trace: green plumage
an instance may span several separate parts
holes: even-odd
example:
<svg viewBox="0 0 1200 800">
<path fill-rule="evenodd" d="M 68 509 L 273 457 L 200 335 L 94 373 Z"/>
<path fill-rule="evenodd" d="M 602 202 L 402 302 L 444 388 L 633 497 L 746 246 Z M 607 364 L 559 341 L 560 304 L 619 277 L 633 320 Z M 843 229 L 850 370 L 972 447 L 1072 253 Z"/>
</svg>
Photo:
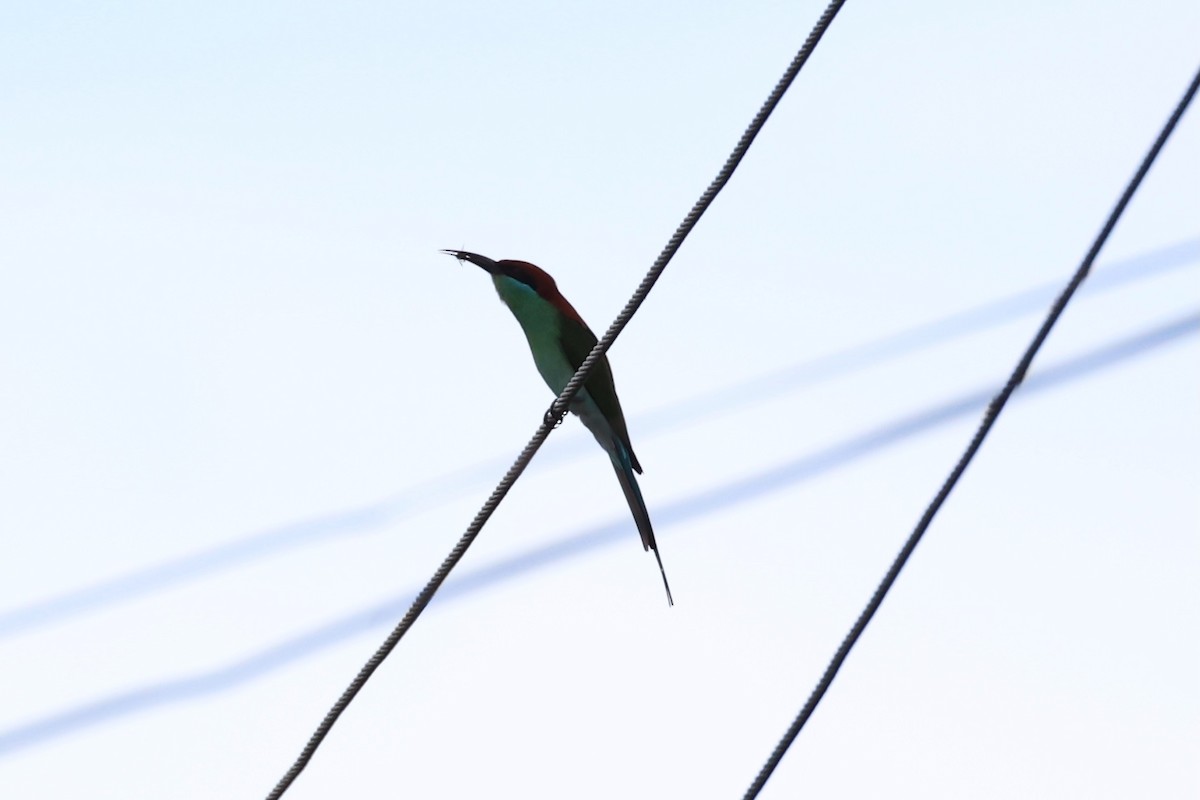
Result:
<svg viewBox="0 0 1200 800">
<path fill-rule="evenodd" d="M 565 315 L 524 283 L 502 275 L 494 275 L 493 281 L 501 298 L 512 311 L 524 331 L 539 372 L 553 392 L 560 393 L 597 343 L 597 338 L 586 325 Z M 642 469 L 633 451 L 608 359 L 604 355 L 592 370 L 583 388 L 611 426 L 620 443 L 628 452 L 632 466 L 640 474 Z"/>
<path fill-rule="evenodd" d="M 501 299 L 518 321 L 528 341 L 537 369 L 555 395 L 560 394 L 597 343 L 597 338 L 558 289 L 553 278 L 533 264 L 514 260 L 497 261 L 468 251 L 446 250 L 459 261 L 468 261 L 488 272 Z M 653 551 L 657 560 L 669 604 L 674 604 L 647 508 L 635 476 L 643 471 L 633 451 L 608 360 L 603 355 L 593 367 L 585 384 L 570 402 L 570 410 L 577 415 L 608 455 L 635 521 L 645 549 Z"/>
</svg>

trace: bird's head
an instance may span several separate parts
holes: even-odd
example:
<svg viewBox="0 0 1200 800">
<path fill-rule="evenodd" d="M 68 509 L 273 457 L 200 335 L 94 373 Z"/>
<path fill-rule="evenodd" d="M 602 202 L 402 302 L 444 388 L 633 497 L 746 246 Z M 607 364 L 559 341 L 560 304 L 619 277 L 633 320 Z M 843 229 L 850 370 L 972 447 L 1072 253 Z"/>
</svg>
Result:
<svg viewBox="0 0 1200 800">
<path fill-rule="evenodd" d="M 497 261 L 481 255 L 467 251 L 453 250 L 443 250 L 442 252 L 452 256 L 459 260 L 472 263 L 489 273 L 495 278 L 506 277 L 525 285 L 543 297 L 551 298 L 559 294 L 553 277 L 533 264 L 524 261 L 508 260 Z"/>
<path fill-rule="evenodd" d="M 560 293 L 553 277 L 538 267 L 528 262 L 513 260 L 503 260 L 497 261 L 472 252 L 448 249 L 441 251 L 459 260 L 472 263 L 489 273 L 499 291 L 503 282 L 512 281 L 522 285 L 553 305 L 562 313 L 583 324 L 582 320 L 575 310 Z"/>
</svg>

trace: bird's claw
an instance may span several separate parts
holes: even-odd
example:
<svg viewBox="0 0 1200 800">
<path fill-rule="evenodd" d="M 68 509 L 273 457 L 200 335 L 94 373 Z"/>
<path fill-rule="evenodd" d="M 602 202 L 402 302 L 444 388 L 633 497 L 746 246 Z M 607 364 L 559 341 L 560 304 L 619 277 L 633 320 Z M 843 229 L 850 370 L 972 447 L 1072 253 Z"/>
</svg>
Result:
<svg viewBox="0 0 1200 800">
<path fill-rule="evenodd" d="M 565 410 L 556 412 L 553 405 L 544 413 L 544 423 L 552 429 L 556 428 L 561 425 L 565 417 Z"/>
</svg>

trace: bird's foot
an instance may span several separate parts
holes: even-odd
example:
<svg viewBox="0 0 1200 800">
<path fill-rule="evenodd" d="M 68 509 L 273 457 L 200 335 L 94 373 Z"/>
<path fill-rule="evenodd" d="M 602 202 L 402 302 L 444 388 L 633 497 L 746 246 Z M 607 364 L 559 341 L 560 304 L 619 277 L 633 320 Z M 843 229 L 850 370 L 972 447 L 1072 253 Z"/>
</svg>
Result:
<svg viewBox="0 0 1200 800">
<path fill-rule="evenodd" d="M 551 430 L 561 425 L 565 417 L 566 411 L 556 412 L 553 405 L 544 413 L 544 424 L 548 425 Z"/>
</svg>

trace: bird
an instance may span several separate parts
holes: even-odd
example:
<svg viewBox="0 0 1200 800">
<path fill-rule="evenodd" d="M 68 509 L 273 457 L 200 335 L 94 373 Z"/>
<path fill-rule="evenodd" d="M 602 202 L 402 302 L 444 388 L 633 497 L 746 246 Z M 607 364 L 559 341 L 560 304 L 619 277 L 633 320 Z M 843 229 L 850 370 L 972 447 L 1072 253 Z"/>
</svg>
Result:
<svg viewBox="0 0 1200 800">
<path fill-rule="evenodd" d="M 575 309 L 560 292 L 553 277 L 532 263 L 516 260 L 496 260 L 471 252 L 459 250 L 442 250 L 460 261 L 470 262 L 489 273 L 499 297 L 517 319 L 527 339 L 537 369 L 552 392 L 559 395 L 596 344 L 597 338 Z M 607 357 L 602 355 L 569 406 L 608 454 L 646 550 L 654 551 L 670 606 L 673 599 L 649 515 L 635 475 L 643 472 L 633 449 Z"/>
</svg>

